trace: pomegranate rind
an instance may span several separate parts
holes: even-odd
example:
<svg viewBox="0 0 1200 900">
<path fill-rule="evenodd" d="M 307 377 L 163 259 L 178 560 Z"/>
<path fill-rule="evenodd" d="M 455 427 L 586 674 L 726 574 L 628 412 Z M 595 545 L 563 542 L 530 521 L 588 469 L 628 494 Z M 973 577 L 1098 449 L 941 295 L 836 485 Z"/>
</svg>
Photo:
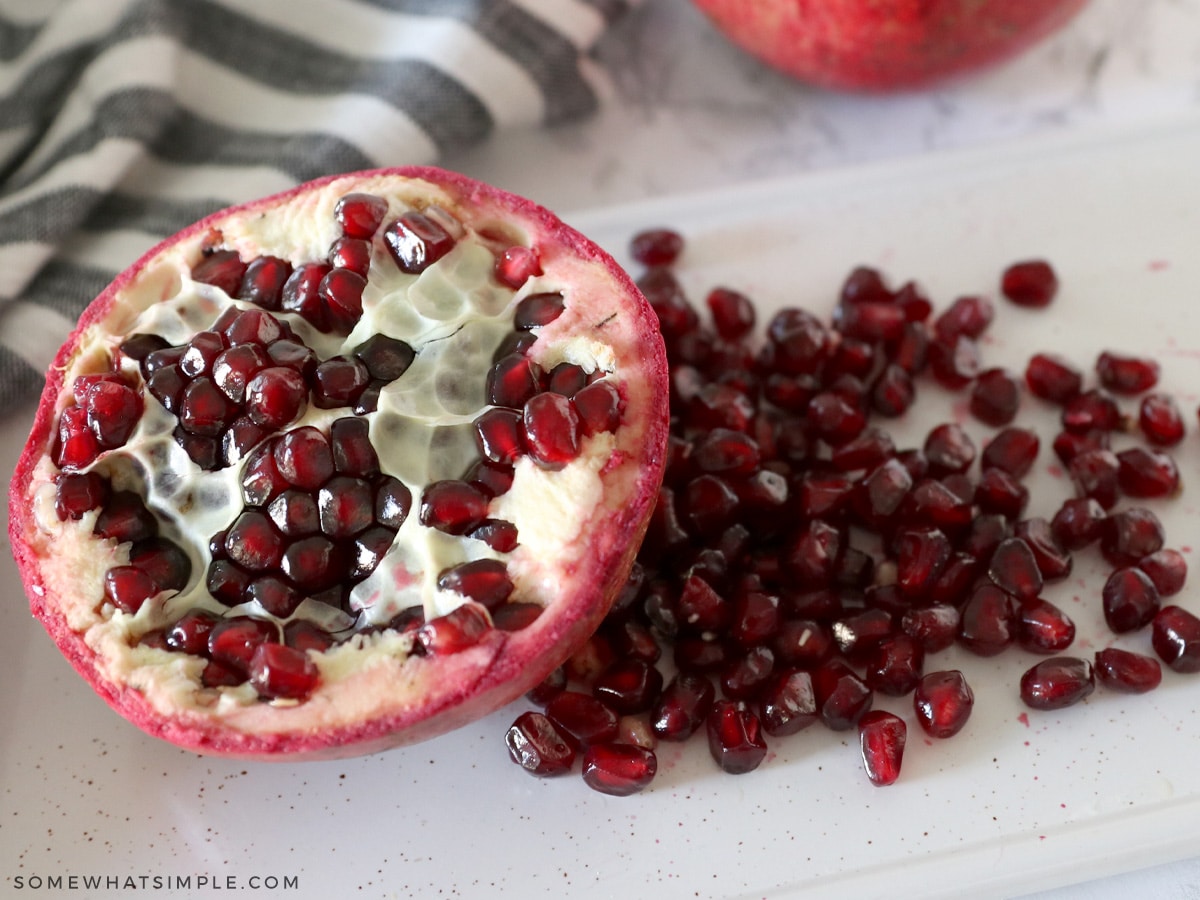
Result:
<svg viewBox="0 0 1200 900">
<path fill-rule="evenodd" d="M 935 0 L 919 4 L 882 4 L 865 0 L 771 0 L 750 4 L 737 0 L 692 0 L 728 39 L 775 69 L 800 80 L 827 88 L 867 92 L 883 92 L 916 89 L 1000 63 L 1021 53 L 1066 24 L 1086 5 L 1087 0 L 1052 0 L 1014 3 L 1010 0 Z"/>
<path fill-rule="evenodd" d="M 657 319 L 629 277 L 605 251 L 542 206 L 466 177 L 431 167 L 399 167 L 327 177 L 263 199 L 217 212 L 155 246 L 123 272 L 88 306 L 49 369 L 29 439 L 18 462 L 10 487 L 10 541 L 33 611 L 69 662 L 118 713 L 150 734 L 199 753 L 254 759 L 338 758 L 370 753 L 434 737 L 482 716 L 523 695 L 557 667 L 596 629 L 626 578 L 646 528 L 663 474 L 667 433 L 667 365 Z M 546 597 L 544 613 L 518 632 L 488 631 L 477 645 L 453 654 L 420 656 L 394 652 L 403 638 L 395 633 L 366 641 L 377 649 L 370 665 L 349 666 L 317 656 L 322 682 L 305 703 L 198 704 L 179 690 L 181 666 L 197 676 L 203 660 L 146 647 L 121 647 L 111 631 L 99 630 L 98 578 L 128 550 L 106 541 L 47 530 L 37 514 L 37 499 L 56 471 L 48 456 L 58 416 L 71 397 L 70 383 L 99 333 L 119 333 L 134 316 L 129 304 L 145 306 L 168 293 L 169 284 L 198 260 L 204 246 L 220 235 L 246 257 L 281 249 L 261 221 L 286 226 L 290 217 L 329 213 L 338 197 L 354 191 L 385 193 L 417 207 L 435 203 L 479 234 L 537 247 L 543 272 L 537 284 L 567 287 L 571 301 L 567 313 L 543 330 L 530 356 L 547 355 L 562 340 L 603 338 L 626 409 L 601 467 L 592 463 L 593 504 L 574 532 L 559 536 L 549 559 L 520 546 L 512 556 L 525 584 L 538 584 Z M 323 236 L 295 249 L 298 257 L 321 258 Z"/>
</svg>

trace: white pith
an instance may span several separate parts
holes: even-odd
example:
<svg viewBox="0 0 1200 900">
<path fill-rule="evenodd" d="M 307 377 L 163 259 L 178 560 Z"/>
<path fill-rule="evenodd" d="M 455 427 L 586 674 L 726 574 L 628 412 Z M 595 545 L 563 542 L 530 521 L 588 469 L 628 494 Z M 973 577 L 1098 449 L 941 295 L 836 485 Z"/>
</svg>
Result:
<svg viewBox="0 0 1200 900">
<path fill-rule="evenodd" d="M 378 411 L 368 416 L 383 469 L 407 482 L 415 502 L 387 560 L 354 590 L 354 605 L 364 610 L 360 625 L 385 622 L 400 609 L 418 602 L 430 618 L 451 611 L 465 599 L 434 587 L 438 572 L 457 562 L 496 554 L 480 541 L 448 537 L 418 524 L 420 490 L 429 479 L 462 476 L 465 457 L 421 452 L 419 433 L 400 441 L 388 425 L 409 414 L 429 422 L 463 425 L 463 438 L 474 451 L 469 425 L 483 407 L 482 388 L 494 345 L 510 330 L 514 301 L 530 293 L 562 289 L 568 309 L 558 321 L 542 329 L 530 355 L 547 369 L 563 360 L 607 372 L 616 385 L 624 385 L 619 359 L 637 350 L 595 338 L 604 329 L 580 327 L 596 309 L 604 309 L 604 277 L 593 264 L 569 255 L 543 259 L 545 273 L 513 293 L 490 277 L 495 244 L 475 236 L 468 213 L 428 182 L 358 181 L 349 187 L 337 182 L 288 202 L 282 213 L 221 222 L 220 244 L 238 249 L 244 260 L 270 253 L 298 263 L 322 258 L 339 233 L 332 208 L 348 189 L 389 197 L 388 222 L 406 208 L 438 204 L 469 225 L 453 253 L 417 277 L 402 274 L 386 254 L 377 251 L 364 301 L 364 318 L 348 338 L 318 334 L 295 315 L 281 314 L 322 359 L 348 351 L 377 332 L 409 341 L 419 352 L 412 369 L 382 393 Z M 391 633 L 360 636 L 314 658 L 322 677 L 316 693 L 302 704 L 259 702 L 252 687 L 205 689 L 198 684 L 202 658 L 137 646 L 139 637 L 197 606 L 228 613 L 203 587 L 209 537 L 232 522 L 242 508 L 237 467 L 202 473 L 169 436 L 175 420 L 145 393 L 146 413 L 126 448 L 105 455 L 96 464 L 119 487 L 141 481 L 120 459 L 132 456 L 147 466 L 153 452 L 169 454 L 174 468 L 192 473 L 184 488 L 169 497 L 151 485 L 147 502 L 164 523 L 164 532 L 194 558 L 191 582 L 182 594 L 159 596 L 131 617 L 101 602 L 104 571 L 128 561 L 128 546 L 92 537 L 95 512 L 76 522 L 59 522 L 53 510 L 55 468 L 46 455 L 37 466 L 29 494 L 34 499 L 38 533 L 32 541 L 39 557 L 55 562 L 43 567 L 43 577 L 72 630 L 82 634 L 112 685 L 136 687 L 162 714 L 217 717 L 229 728 L 259 735 L 355 725 L 426 689 L 432 667 L 409 657 L 412 639 Z M 522 545 L 505 559 L 516 586 L 513 599 L 550 607 L 560 596 L 573 559 L 585 551 L 581 531 L 600 505 L 625 499 L 637 479 L 634 465 L 623 465 L 624 446 L 637 446 L 643 426 L 636 421 L 617 434 L 588 439 L 579 458 L 560 471 L 545 471 L 526 459 L 518 463 L 513 490 L 493 502 L 492 515 L 516 524 Z M 176 345 L 211 324 L 232 301 L 211 286 L 194 284 L 187 273 L 201 252 L 203 234 L 168 249 L 125 289 L 108 316 L 89 330 L 67 370 L 61 404 L 69 403 L 69 386 L 76 376 L 104 370 L 111 352 L 128 334 L 154 332 Z M 435 349 L 450 345 L 450 336 L 474 332 L 484 346 L 464 381 L 480 391 L 456 409 L 435 408 L 435 392 L 423 387 L 447 369 L 429 365 Z M 198 519 L 178 516 L 177 506 L 200 491 L 224 495 L 230 500 Z M 295 616 L 345 625 L 330 608 L 307 600 Z M 310 409 L 299 423 L 322 426 L 352 411 Z M 537 246 L 539 235 L 508 230 L 511 238 Z M 414 459 L 440 467 L 424 473 L 413 469 Z M 494 324 L 459 330 L 465 319 Z M 628 343 L 628 333 L 617 331 L 618 343 Z"/>
</svg>

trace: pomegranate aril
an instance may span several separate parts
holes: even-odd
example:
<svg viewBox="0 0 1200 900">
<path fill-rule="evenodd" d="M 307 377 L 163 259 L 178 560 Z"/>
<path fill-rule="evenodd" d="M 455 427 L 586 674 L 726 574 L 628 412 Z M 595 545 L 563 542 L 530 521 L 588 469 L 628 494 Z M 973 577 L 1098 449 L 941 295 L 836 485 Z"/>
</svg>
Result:
<svg viewBox="0 0 1200 900">
<path fill-rule="evenodd" d="M 153 537 L 158 533 L 158 520 L 146 507 L 144 501 L 137 493 L 130 491 L 114 491 L 98 515 L 93 530 L 94 535 L 104 538 L 111 538 L 117 543 L 134 542 Z"/>
<path fill-rule="evenodd" d="M 681 672 L 673 678 L 662 691 L 651 710 L 651 728 L 660 739 L 674 741 L 685 741 L 705 722 L 714 701 L 715 691 L 709 677 L 699 674 Z"/>
<path fill-rule="evenodd" d="M 187 611 L 167 629 L 164 636 L 165 644 L 169 649 L 198 656 L 205 656 L 208 652 L 208 636 L 211 630 L 221 618 L 215 614 L 199 608 Z"/>
<path fill-rule="evenodd" d="M 834 447 L 844 444 L 861 433 L 866 424 L 866 417 L 861 407 L 841 395 L 830 390 L 818 393 L 809 401 L 806 411 L 807 421 L 814 435 Z"/>
<path fill-rule="evenodd" d="M 949 339 L 937 339 L 931 342 L 927 352 L 930 371 L 937 382 L 949 390 L 958 390 L 966 386 L 980 372 L 980 352 L 977 343 L 964 335 Z"/>
<path fill-rule="evenodd" d="M 266 348 L 269 357 L 274 365 L 290 369 L 298 373 L 305 379 L 310 379 L 318 364 L 318 360 L 315 352 L 303 344 L 295 340 L 282 339 L 272 343 Z"/>
<path fill-rule="evenodd" d="M 609 381 L 602 380 L 594 382 L 575 393 L 570 400 L 578 416 L 582 433 L 589 436 L 601 433 L 616 431 L 620 424 L 621 410 L 621 399 L 617 388 Z"/>
<path fill-rule="evenodd" d="M 1031 652 L 1042 653 L 1056 653 L 1065 650 L 1074 642 L 1076 627 L 1069 617 L 1059 608 L 1043 598 L 1034 598 L 1020 604 L 1017 635 L 1017 640 L 1021 647 Z"/>
<path fill-rule="evenodd" d="M 979 561 L 988 560 L 1001 542 L 1012 535 L 1012 527 L 1009 519 L 998 513 L 981 513 L 972 522 L 967 532 L 958 539 L 957 544 L 959 552 L 966 553 Z"/>
<path fill-rule="evenodd" d="M 371 258 L 371 244 L 365 240 L 347 237 L 343 237 L 338 239 L 331 245 L 327 259 L 335 271 L 341 269 L 355 274 L 365 279 L 368 275 Z"/>
<path fill-rule="evenodd" d="M 1063 357 L 1050 353 L 1039 353 L 1032 356 L 1027 364 L 1025 372 L 1025 382 L 1031 393 L 1040 398 L 1056 404 L 1065 404 L 1074 398 L 1081 392 L 1083 384 L 1083 374 L 1079 369 Z"/>
<path fill-rule="evenodd" d="M 1096 652 L 1093 667 L 1096 680 L 1106 689 L 1135 694 L 1146 693 L 1158 687 L 1162 679 L 1161 667 L 1158 661 L 1151 657 L 1114 647 L 1109 647 Z"/>
<path fill-rule="evenodd" d="M 361 239 L 370 239 L 378 229 L 388 209 L 387 201 L 382 197 L 361 192 L 354 192 L 345 195 L 338 201 L 334 209 L 334 217 L 341 226 L 343 233 L 349 237 Z"/>
<path fill-rule="evenodd" d="M 594 790 L 613 796 L 627 796 L 642 791 L 651 783 L 657 772 L 657 758 L 652 750 L 631 744 L 619 743 L 606 743 L 589 746 L 583 755 L 582 776 L 585 783 Z"/>
<path fill-rule="evenodd" d="M 455 592 L 482 605 L 491 610 L 506 602 L 514 589 L 514 585 L 503 562 L 492 559 L 479 559 L 457 565 L 443 571 L 438 578 L 437 585 L 440 590 Z"/>
<path fill-rule="evenodd" d="M 1023 477 L 1031 469 L 1040 448 L 1040 440 L 1036 432 L 1031 429 L 1014 426 L 1009 426 L 996 433 L 984 448 L 981 457 L 981 468 L 996 467 L 1002 469 L 1017 478 Z"/>
<path fill-rule="evenodd" d="M 547 325 L 559 318 L 565 310 L 565 301 L 560 293 L 538 293 L 526 296 L 519 301 L 514 311 L 513 328 L 522 331 L 526 331 Z"/>
<path fill-rule="evenodd" d="M 56 479 L 55 500 L 55 508 L 58 518 L 63 521 L 80 519 L 89 511 L 103 507 L 110 494 L 109 482 L 96 472 L 78 473 L 63 473 Z"/>
<path fill-rule="evenodd" d="M 890 296 L 886 301 L 866 300 L 839 304 L 834 313 L 834 327 L 846 337 L 872 343 L 899 340 L 907 320 L 904 309 L 890 302 Z"/>
<path fill-rule="evenodd" d="M 468 535 L 473 538 L 482 541 L 498 553 L 508 553 L 515 549 L 519 543 L 518 531 L 515 525 L 507 521 L 496 519 L 485 519 L 482 523 L 470 531 Z"/>
<path fill-rule="evenodd" d="M 420 511 L 420 523 L 446 533 L 458 535 L 465 534 L 482 523 L 486 516 L 489 499 L 482 491 L 467 482 L 450 480 L 444 480 L 427 485 L 422 496 Z"/>
<path fill-rule="evenodd" d="M 1016 477 L 1002 469 L 992 466 L 983 470 L 975 487 L 974 499 L 980 510 L 985 513 L 995 513 L 1010 519 L 1017 519 L 1024 511 L 1029 499 L 1029 490 Z"/>
<path fill-rule="evenodd" d="M 740 647 L 747 648 L 769 641 L 778 631 L 780 620 L 780 598 L 764 591 L 750 588 L 741 588 L 735 591 L 733 602 L 733 615 L 728 631 L 731 640 Z"/>
<path fill-rule="evenodd" d="M 658 698 L 663 686 L 663 678 L 654 665 L 643 660 L 621 659 L 612 663 L 597 676 L 592 685 L 594 696 L 619 715 L 627 715 L 649 710 Z"/>
<path fill-rule="evenodd" d="M 674 264 L 684 247 L 684 240 L 678 232 L 667 228 L 653 228 L 636 233 L 630 242 L 630 255 L 638 262 L 647 266 L 665 266 Z"/>
<path fill-rule="evenodd" d="M 727 341 L 736 341 L 742 339 L 753 329 L 756 318 L 755 309 L 750 299 L 742 293 L 726 288 L 719 287 L 711 291 L 706 298 L 706 304 L 709 308 L 714 327 L 719 335 Z"/>
<path fill-rule="evenodd" d="M 176 543 L 160 537 L 143 539 L 133 544 L 129 552 L 129 564 L 147 573 L 162 590 L 182 590 L 186 585 L 191 575 L 191 560 L 187 553 Z"/>
<path fill-rule="evenodd" d="M 201 675 L 201 684 L 207 688 L 232 687 L 244 684 L 248 679 L 246 672 L 210 659 L 206 664 Z"/>
<path fill-rule="evenodd" d="M 1046 582 L 1062 579 L 1069 575 L 1073 567 L 1073 558 L 1060 543 L 1049 521 L 1039 517 L 1019 521 L 1014 528 L 1014 536 L 1024 541 L 1033 554 L 1038 570 Z"/>
<path fill-rule="evenodd" d="M 520 411 L 497 406 L 482 413 L 474 422 L 475 441 L 481 455 L 485 460 L 501 465 L 513 465 L 525 452 L 523 417 Z"/>
<path fill-rule="evenodd" d="M 780 664 L 807 669 L 813 669 L 831 657 L 835 648 L 832 632 L 825 626 L 815 621 L 799 618 L 790 618 L 781 623 L 778 630 L 771 640 L 771 645 Z"/>
<path fill-rule="evenodd" d="M 813 671 L 812 678 L 814 694 L 820 719 L 831 730 L 839 731 L 852 729 L 873 705 L 873 691 L 845 662 L 835 659 L 826 662 Z"/>
<path fill-rule="evenodd" d="M 488 372 L 486 387 L 487 402 L 492 405 L 520 409 L 542 389 L 543 374 L 540 367 L 527 357 L 514 353 L 499 359 Z"/>
<path fill-rule="evenodd" d="M 974 442 L 966 431 L 959 425 L 952 423 L 946 423 L 934 427 L 928 434 L 924 442 L 923 451 L 929 463 L 930 473 L 936 477 L 951 473 L 965 472 L 974 461 L 977 452 Z"/>
<path fill-rule="evenodd" d="M 1136 394 L 1149 390 L 1157 385 L 1161 368 L 1157 361 L 1150 358 L 1134 356 L 1105 351 L 1098 356 L 1095 369 L 1102 387 L 1119 394 Z"/>
<path fill-rule="evenodd" d="M 419 274 L 442 258 L 453 249 L 456 240 L 438 222 L 421 212 L 410 210 L 385 227 L 383 235 L 384 245 L 401 271 L 410 274 Z"/>
<path fill-rule="evenodd" d="M 528 711 L 519 715 L 505 734 L 505 742 L 512 760 L 532 775 L 546 777 L 564 774 L 572 769 L 576 752 L 551 721 L 540 712 Z"/>
<path fill-rule="evenodd" d="M 586 746 L 614 741 L 618 733 L 618 714 L 602 701 L 588 694 L 572 690 L 564 690 L 549 701 L 545 708 L 545 715 L 576 745 Z"/>
<path fill-rule="evenodd" d="M 1157 655 L 1173 670 L 1180 673 L 1200 672 L 1200 618 L 1179 606 L 1169 605 L 1163 607 L 1154 617 L 1152 625 L 1152 645 Z"/>
<path fill-rule="evenodd" d="M 714 760 L 722 770 L 730 774 L 744 774 L 757 768 L 766 756 L 767 747 L 758 718 L 752 711 L 737 702 L 723 699 L 715 702 L 706 719 L 706 727 L 710 752 Z"/>
<path fill-rule="evenodd" d="M 1172 549 L 1161 549 L 1142 558 L 1137 564 L 1137 568 L 1144 572 L 1154 585 L 1160 597 L 1173 596 L 1181 591 L 1186 581 L 1187 573 L 1187 562 L 1181 553 Z"/>
<path fill-rule="evenodd" d="M 273 575 L 267 575 L 255 579 L 247 587 L 243 596 L 243 602 L 257 602 L 265 612 L 280 619 L 286 619 L 293 614 L 305 598 L 302 594 L 281 578 Z"/>
<path fill-rule="evenodd" d="M 1168 454 L 1139 447 L 1132 447 L 1116 453 L 1118 463 L 1117 482 L 1122 493 L 1130 497 L 1140 498 L 1167 497 L 1176 493 L 1180 486 L 1180 474 L 1174 459 Z"/>
<path fill-rule="evenodd" d="M 564 362 L 555 366 L 549 373 L 546 379 L 547 390 L 560 394 L 567 397 L 572 397 L 589 384 L 589 373 L 580 366 L 568 362 Z"/>
<path fill-rule="evenodd" d="M 345 573 L 346 555 L 343 548 L 322 536 L 314 536 L 288 542 L 277 565 L 289 580 L 308 593 L 313 594 L 333 588 L 341 582 Z"/>
<path fill-rule="evenodd" d="M 267 310 L 280 310 L 283 287 L 294 270 L 289 262 L 280 258 L 268 255 L 263 255 L 251 261 L 247 266 L 237 292 L 237 297 L 253 303 Z"/>
<path fill-rule="evenodd" d="M 178 416 L 181 427 L 190 434 L 206 437 L 219 437 L 235 416 L 237 409 L 208 376 L 202 376 L 194 379 L 185 387 L 180 402 Z"/>
<path fill-rule="evenodd" d="M 962 730 L 970 716 L 974 702 L 974 695 L 962 672 L 958 670 L 946 670 L 926 674 L 922 677 L 913 694 L 913 701 L 917 722 L 930 737 L 941 739 L 952 737 Z"/>
<path fill-rule="evenodd" d="M 1056 538 L 1067 551 L 1079 550 L 1100 539 L 1107 515 L 1103 507 L 1094 498 L 1085 497 L 1065 500 L 1051 520 L 1051 530 Z"/>
<path fill-rule="evenodd" d="M 1020 385 L 1015 375 L 1003 368 L 992 368 L 980 372 L 973 384 L 970 396 L 969 407 L 972 414 L 981 421 L 991 426 L 1003 426 L 1013 421 L 1020 406 Z"/>
<path fill-rule="evenodd" d="M 1131 507 L 1111 514 L 1104 521 L 1101 527 L 1100 546 L 1102 555 L 1113 565 L 1119 567 L 1136 565 L 1142 558 L 1162 549 L 1165 541 L 1164 532 L 1160 519 L 1149 509 L 1142 507 Z"/>
<path fill-rule="evenodd" d="M 151 576 L 133 565 L 112 567 L 105 574 L 103 581 L 103 599 L 112 604 L 120 610 L 131 615 L 136 613 L 148 600 L 160 593 L 161 589 Z"/>
<path fill-rule="evenodd" d="M 878 466 L 858 484 L 852 496 L 852 505 L 859 518 L 859 524 L 867 528 L 881 531 L 887 528 L 901 509 L 915 480 L 900 459 L 891 459 Z"/>
<path fill-rule="evenodd" d="M 82 402 L 87 414 L 87 423 L 102 448 L 113 448 L 123 446 L 132 434 L 142 413 L 142 402 L 140 396 L 127 385 L 110 381 L 98 381 L 89 387 Z"/>
<path fill-rule="evenodd" d="M 283 644 L 271 642 L 260 644 L 255 650 L 249 666 L 250 683 L 262 698 L 273 699 L 302 700 L 307 698 L 317 686 L 319 675 L 317 667 L 306 652 Z"/>
<path fill-rule="evenodd" d="M 351 550 L 352 561 L 346 575 L 354 582 L 365 578 L 375 570 L 391 547 L 395 539 L 395 530 L 380 525 L 365 529 L 355 537 Z"/>
<path fill-rule="evenodd" d="M 907 730 L 905 722 L 894 714 L 881 710 L 873 710 L 865 715 L 859 723 L 860 752 L 868 779 L 876 786 L 886 786 L 894 783 L 899 777 L 906 742 Z"/>
<path fill-rule="evenodd" d="M 399 529 L 411 510 L 412 498 L 410 490 L 400 481 L 390 476 L 385 476 L 379 482 L 376 488 L 374 514 L 377 523 L 394 531 Z"/>
<path fill-rule="evenodd" d="M 122 355 L 141 364 L 154 352 L 167 349 L 171 346 L 167 340 L 161 336 L 153 334 L 133 334 L 121 343 L 119 349 Z"/>
<path fill-rule="evenodd" d="M 222 619 L 211 628 L 208 637 L 208 654 L 212 660 L 246 676 L 250 674 L 251 663 L 258 647 L 265 643 L 278 643 L 280 636 L 278 627 L 270 621 L 243 616 Z"/>
<path fill-rule="evenodd" d="M 944 602 L 911 609 L 903 614 L 900 621 L 900 627 L 903 632 L 916 640 L 928 654 L 943 650 L 953 645 L 960 630 L 960 612 L 956 606 Z"/>
<path fill-rule="evenodd" d="M 1004 651 L 1015 641 L 1018 627 L 1017 603 L 1011 595 L 992 584 L 983 584 L 976 588 L 961 610 L 959 643 L 978 656 L 994 656 Z"/>
<path fill-rule="evenodd" d="M 1094 691 L 1095 681 L 1091 662 L 1075 657 L 1055 657 L 1033 665 L 1021 676 L 1019 690 L 1020 696 L 1025 705 L 1035 710 L 1057 710 L 1073 705 L 1084 699 Z"/>
<path fill-rule="evenodd" d="M 1027 543 L 1019 537 L 1012 537 L 1001 542 L 991 556 L 988 567 L 988 576 L 996 585 L 1022 602 L 1034 599 L 1041 591 L 1045 584 L 1035 556 Z"/>
<path fill-rule="evenodd" d="M 57 438 L 52 454 L 55 464 L 66 472 L 86 468 L 94 461 L 102 450 L 95 434 L 88 425 L 86 409 L 74 405 L 63 410 L 60 416 Z"/>
<path fill-rule="evenodd" d="M 1156 588 L 1148 576 L 1140 569 L 1128 567 L 1118 569 L 1112 573 L 1106 581 L 1102 591 L 1104 617 L 1110 629 L 1116 633 L 1123 633 L 1139 629 L 1150 623 L 1160 608 L 1160 599 Z"/>
<path fill-rule="evenodd" d="M 1178 444 L 1183 438 L 1186 430 L 1180 408 L 1171 396 L 1159 393 L 1145 395 L 1139 404 L 1138 425 L 1143 435 L 1150 443 L 1158 446 L 1169 447 Z"/>
<path fill-rule="evenodd" d="M 958 298 L 944 311 L 935 318 L 933 325 L 936 334 L 941 341 L 963 336 L 974 339 L 980 337 L 991 324 L 995 313 L 993 304 L 987 298 L 978 296 L 966 296 Z"/>
<path fill-rule="evenodd" d="M 492 621 L 485 607 L 473 602 L 466 602 L 449 613 L 429 620 L 416 630 L 416 641 L 425 653 L 431 655 L 456 653 L 477 645 L 492 628 Z"/>
<path fill-rule="evenodd" d="M 317 367 L 313 376 L 313 404 L 319 409 L 328 409 L 352 405 L 359 399 L 370 383 L 370 374 L 362 361 L 354 357 L 336 356 L 321 362 Z"/>
<path fill-rule="evenodd" d="M 218 559 L 210 563 L 206 576 L 206 588 L 213 597 L 226 606 L 232 607 L 241 603 L 245 592 L 252 580 L 252 576 L 239 566 L 225 559 Z"/>
<path fill-rule="evenodd" d="M 285 434 L 273 444 L 273 457 L 279 475 L 291 485 L 307 491 L 314 491 L 323 485 L 334 473 L 333 455 L 327 436 L 312 426 L 303 426 Z"/>
<path fill-rule="evenodd" d="M 1078 433 L 1084 433 L 1094 430 L 1110 432 L 1122 430 L 1124 423 L 1124 417 L 1114 397 L 1103 389 L 1091 389 L 1076 396 L 1066 403 L 1061 414 L 1061 422 L 1065 430 Z"/>
<path fill-rule="evenodd" d="M 864 681 L 872 689 L 889 696 L 904 696 L 915 688 L 922 674 L 925 656 L 925 649 L 916 639 L 902 632 L 889 634 L 883 638 L 866 654 L 864 662 Z"/>
<path fill-rule="evenodd" d="M 326 482 L 316 495 L 322 532 L 334 540 L 350 538 L 362 531 L 372 523 L 374 508 L 374 493 L 370 484 L 365 480 L 337 474 Z"/>
<path fill-rule="evenodd" d="M 1044 260 L 1036 259 L 1013 263 L 1004 270 L 1001 281 L 1001 291 L 1006 298 L 1018 306 L 1033 308 L 1041 308 L 1049 305 L 1057 294 L 1058 286 L 1057 276 L 1052 266 Z"/>
<path fill-rule="evenodd" d="M 320 291 L 321 282 L 333 268 L 326 262 L 308 262 L 296 267 L 283 285 L 281 292 L 280 309 L 287 312 L 297 313 L 319 330 L 324 331 L 328 326 L 327 312 Z"/>
<path fill-rule="evenodd" d="M 728 698 L 736 700 L 747 700 L 758 696 L 770 678 L 774 669 L 774 652 L 767 646 L 756 646 L 731 656 L 722 667 L 719 674 L 719 681 L 723 695 Z"/>
<path fill-rule="evenodd" d="M 192 269 L 191 276 L 194 281 L 213 285 L 232 297 L 236 294 L 241 284 L 246 267 L 235 250 L 219 249 L 207 252 Z"/>
</svg>

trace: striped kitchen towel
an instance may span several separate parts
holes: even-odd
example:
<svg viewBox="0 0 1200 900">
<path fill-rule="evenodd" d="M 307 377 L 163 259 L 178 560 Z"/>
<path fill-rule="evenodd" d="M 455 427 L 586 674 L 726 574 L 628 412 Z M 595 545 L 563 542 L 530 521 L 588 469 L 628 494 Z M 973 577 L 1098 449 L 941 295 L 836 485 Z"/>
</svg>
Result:
<svg viewBox="0 0 1200 900">
<path fill-rule="evenodd" d="M 86 303 L 118 272 L 163 237 L 216 209 L 276 191 L 324 174 L 376 166 L 432 162 L 441 152 L 478 141 L 502 126 L 558 123 L 594 110 L 604 78 L 587 54 L 606 28 L 639 0 L 0 0 L 0 417 L 39 391 L 46 367 Z"/>
</svg>

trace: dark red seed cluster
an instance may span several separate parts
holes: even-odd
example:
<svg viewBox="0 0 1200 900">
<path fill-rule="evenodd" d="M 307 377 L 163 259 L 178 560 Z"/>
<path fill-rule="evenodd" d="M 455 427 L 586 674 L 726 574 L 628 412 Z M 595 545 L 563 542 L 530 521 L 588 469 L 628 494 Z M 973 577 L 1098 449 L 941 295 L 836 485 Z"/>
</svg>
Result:
<svg viewBox="0 0 1200 900">
<path fill-rule="evenodd" d="M 829 324 L 805 309 L 782 309 L 766 323 L 764 341 L 753 343 L 754 305 L 734 289 L 717 288 L 706 298 L 712 325 L 705 324 L 669 267 L 683 246 L 658 230 L 636 237 L 632 256 L 650 267 L 638 282 L 658 315 L 670 361 L 672 428 L 667 472 L 650 527 L 629 582 L 586 649 L 530 696 L 545 712 L 524 714 L 507 734 L 513 758 L 535 775 L 569 772 L 576 753 L 586 752 L 584 780 L 596 790 L 622 795 L 645 788 L 654 776 L 657 741 L 681 741 L 703 731 L 716 765 L 728 773 L 747 773 L 765 760 L 769 743 L 819 723 L 832 730 L 856 730 L 868 779 L 891 785 L 899 776 L 908 731 L 904 718 L 872 707 L 876 695 L 912 698 L 913 720 L 931 738 L 949 738 L 967 726 L 975 698 L 964 672 L 932 664 L 933 655 L 954 644 L 983 657 L 1018 647 L 1043 657 L 1016 688 L 1029 707 L 1052 710 L 1083 700 L 1096 684 L 1131 693 L 1152 689 L 1161 676 L 1156 658 L 1107 647 L 1093 661 L 1064 656 L 1075 640 L 1075 624 L 1042 593 L 1072 572 L 1074 554 L 1092 546 L 1113 566 L 1102 604 L 1115 634 L 1151 627 L 1157 656 L 1181 671 L 1200 666 L 1200 620 L 1158 599 L 1182 589 L 1187 563 L 1165 544 L 1161 523 L 1147 506 L 1119 507 L 1122 499 L 1170 496 L 1179 489 L 1178 470 L 1164 449 L 1183 437 L 1173 401 L 1164 393 L 1144 396 L 1145 447 L 1113 448 L 1132 420 L 1116 397 L 1154 388 L 1158 369 L 1109 352 L 1096 361 L 1099 384 L 1088 388 L 1083 371 L 1051 352 L 1034 354 L 1024 375 L 982 365 L 981 342 L 997 311 L 984 296 L 961 296 L 940 313 L 913 283 L 892 290 L 879 272 L 862 266 L 846 277 Z M 1062 429 L 1052 443 L 1075 491 L 1050 519 L 1026 514 L 1030 492 L 1023 482 L 1042 452 L 1042 438 L 1018 420 L 1026 392 L 1062 407 Z M 877 422 L 909 411 L 924 379 L 967 394 L 969 414 L 992 432 L 979 446 L 957 422 L 935 426 L 918 447 L 899 447 Z M 1050 265 L 1036 260 L 1007 269 L 1000 291 L 1017 305 L 1042 308 L 1053 299 L 1059 283 Z M 496 448 L 518 446 L 516 420 L 495 424 Z"/>
</svg>

